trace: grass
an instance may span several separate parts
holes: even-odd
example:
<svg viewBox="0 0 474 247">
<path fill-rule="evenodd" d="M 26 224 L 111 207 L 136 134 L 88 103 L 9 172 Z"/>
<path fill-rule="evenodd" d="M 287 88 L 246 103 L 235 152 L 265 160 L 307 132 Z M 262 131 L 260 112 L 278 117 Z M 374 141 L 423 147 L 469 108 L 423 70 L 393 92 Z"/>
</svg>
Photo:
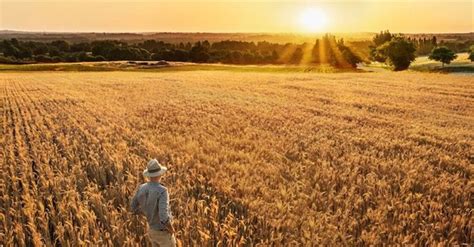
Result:
<svg viewBox="0 0 474 247">
<path fill-rule="evenodd" d="M 468 58 L 468 53 L 459 53 L 457 58 L 449 64 L 446 64 L 443 68 L 441 63 L 436 61 L 430 60 L 429 61 L 428 56 L 419 57 L 414 61 L 410 67 L 410 69 L 415 71 L 430 72 L 458 73 L 474 73 L 474 62 L 471 62 Z"/>
<path fill-rule="evenodd" d="M 0 71 L 5 72 L 18 72 L 23 71 L 27 72 L 36 71 L 85 71 L 83 72 L 90 71 L 117 71 L 118 69 L 101 66 L 91 66 L 86 64 L 76 63 L 60 63 L 56 64 L 20 64 L 22 65 L 14 64 L 0 64 Z"/>
</svg>

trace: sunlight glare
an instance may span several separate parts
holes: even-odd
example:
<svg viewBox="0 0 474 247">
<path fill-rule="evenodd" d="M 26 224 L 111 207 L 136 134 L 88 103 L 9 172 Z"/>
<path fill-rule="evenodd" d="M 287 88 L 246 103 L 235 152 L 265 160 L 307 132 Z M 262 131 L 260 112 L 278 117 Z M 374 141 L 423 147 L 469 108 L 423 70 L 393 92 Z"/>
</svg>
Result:
<svg viewBox="0 0 474 247">
<path fill-rule="evenodd" d="M 299 24 L 301 29 L 306 32 L 318 32 L 323 31 L 327 24 L 327 17 L 325 13 L 320 9 L 316 8 L 308 8 L 304 10 L 300 13 L 299 20 Z"/>
</svg>

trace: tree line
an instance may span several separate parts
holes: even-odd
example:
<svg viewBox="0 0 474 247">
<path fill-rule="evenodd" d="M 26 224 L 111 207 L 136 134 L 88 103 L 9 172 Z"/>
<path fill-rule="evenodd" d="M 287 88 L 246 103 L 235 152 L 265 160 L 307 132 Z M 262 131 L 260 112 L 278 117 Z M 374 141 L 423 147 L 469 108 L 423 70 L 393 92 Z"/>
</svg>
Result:
<svg viewBox="0 0 474 247">
<path fill-rule="evenodd" d="M 400 34 L 396 35 L 387 30 L 375 35 L 373 39 L 373 45 L 370 46 L 370 60 L 385 63 L 392 66 L 397 71 L 406 70 L 415 59 L 417 55 L 428 55 L 429 59 L 441 62 L 444 68 L 444 64 L 448 64 L 452 61 L 457 58 L 456 52 L 470 52 L 469 59 L 474 62 L 474 51 L 473 46 L 469 47 L 464 47 L 470 42 L 461 43 L 453 49 L 447 46 L 448 42 L 440 42 L 439 45 L 435 36 L 430 39 L 413 39 Z"/>
<path fill-rule="evenodd" d="M 474 45 L 474 41 L 470 40 L 464 41 L 463 42 L 457 41 L 448 41 L 444 40 L 438 41 L 436 36 L 432 36 L 431 38 L 424 37 L 419 39 L 409 37 L 407 38 L 409 42 L 411 42 L 415 45 L 416 51 L 416 56 L 425 56 L 430 55 L 433 49 L 437 47 L 445 47 L 452 51 L 456 53 L 469 52 L 472 45 Z"/>
<path fill-rule="evenodd" d="M 0 51 L 3 55 L 2 62 L 68 62 L 101 61 L 136 60 L 158 60 L 203 63 L 252 64 L 328 64 L 337 67 L 354 67 L 362 60 L 345 44 L 343 39 L 336 39 L 334 35 L 327 34 L 316 40 L 314 44 L 305 43 L 301 44 L 288 43 L 283 45 L 278 43 L 234 41 L 230 40 L 211 43 L 206 40 L 193 43 L 166 43 L 162 41 L 150 40 L 132 44 L 125 42 L 113 40 L 72 43 L 62 40 L 50 42 L 22 41 L 15 39 L 3 40 L 0 44 Z"/>
</svg>

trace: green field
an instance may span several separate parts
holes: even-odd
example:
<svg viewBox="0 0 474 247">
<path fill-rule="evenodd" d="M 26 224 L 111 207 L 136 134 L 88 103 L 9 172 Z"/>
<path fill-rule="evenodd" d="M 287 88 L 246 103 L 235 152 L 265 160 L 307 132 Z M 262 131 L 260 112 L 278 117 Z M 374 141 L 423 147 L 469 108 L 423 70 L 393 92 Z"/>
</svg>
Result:
<svg viewBox="0 0 474 247">
<path fill-rule="evenodd" d="M 428 72 L 432 71 L 447 72 L 473 73 L 474 73 L 474 62 L 472 62 L 468 59 L 469 53 L 459 53 L 457 58 L 450 64 L 446 65 L 443 68 L 441 63 L 433 60 L 429 60 L 427 56 L 419 57 L 414 62 L 410 67 L 410 69 L 418 71 Z"/>
<path fill-rule="evenodd" d="M 323 73 L 346 72 L 354 72 L 354 70 L 348 69 L 339 69 L 323 65 L 308 66 L 288 65 L 236 65 L 214 64 L 177 63 L 170 63 L 170 66 L 142 66 L 128 65 L 127 62 L 119 61 L 121 62 L 93 62 L 71 63 L 55 63 L 23 64 L 19 65 L 15 64 L 0 64 L 0 71 L 5 72 L 30 71 L 92 71 L 96 72 L 101 71 L 128 71 L 161 72 L 184 71 L 223 71 L 246 72 L 269 72 L 273 73 L 278 72 L 312 72 Z"/>
<path fill-rule="evenodd" d="M 417 57 L 415 61 L 411 64 L 409 70 L 425 72 L 430 72 L 453 73 L 474 73 L 474 62 L 471 62 L 468 58 L 468 53 L 459 53 L 457 58 L 450 64 L 446 64 L 443 68 L 442 63 L 428 59 L 428 56 Z M 387 70 L 391 70 L 391 67 L 383 63 L 374 62 L 369 65 L 365 65 L 361 67 L 362 70 L 374 72 L 382 72 Z"/>
</svg>

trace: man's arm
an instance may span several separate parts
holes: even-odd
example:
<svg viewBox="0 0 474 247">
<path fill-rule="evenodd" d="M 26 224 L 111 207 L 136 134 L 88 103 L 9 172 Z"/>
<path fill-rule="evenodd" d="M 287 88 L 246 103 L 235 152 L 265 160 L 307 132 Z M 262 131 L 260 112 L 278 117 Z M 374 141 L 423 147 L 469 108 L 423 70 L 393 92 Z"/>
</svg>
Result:
<svg viewBox="0 0 474 247">
<path fill-rule="evenodd" d="M 174 233 L 174 230 L 171 223 L 170 213 L 169 202 L 169 196 L 168 191 L 166 188 L 165 191 L 160 195 L 159 202 L 159 216 L 161 224 L 165 225 L 169 232 L 172 234 Z"/>
<path fill-rule="evenodd" d="M 130 207 L 133 214 L 138 214 L 139 212 L 140 207 L 138 197 L 140 193 L 140 189 L 141 187 L 139 186 L 136 192 L 131 201 Z"/>
</svg>

